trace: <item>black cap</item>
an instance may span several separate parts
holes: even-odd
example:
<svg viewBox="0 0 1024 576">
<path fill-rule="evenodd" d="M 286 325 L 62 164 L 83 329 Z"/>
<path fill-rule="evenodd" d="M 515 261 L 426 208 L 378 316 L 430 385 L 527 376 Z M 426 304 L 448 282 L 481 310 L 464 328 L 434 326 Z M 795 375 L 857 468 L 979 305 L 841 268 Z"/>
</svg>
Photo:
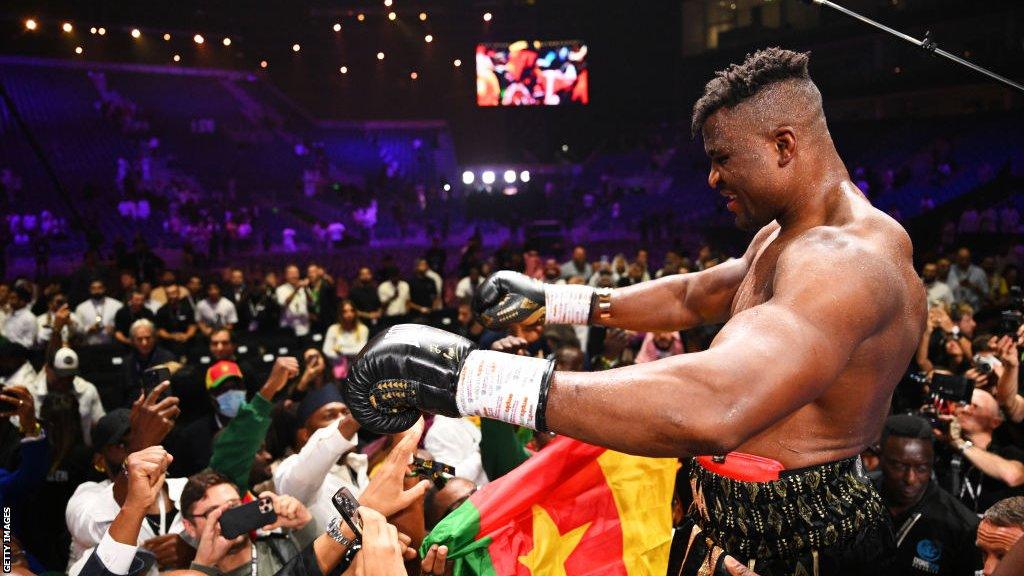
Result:
<svg viewBox="0 0 1024 576">
<path fill-rule="evenodd" d="M 311 390 L 302 401 L 298 407 L 297 414 L 299 426 L 304 426 L 308 418 L 312 415 L 320 408 L 330 403 L 336 402 L 345 403 L 345 400 L 338 386 L 332 383 L 328 383 L 318 389 Z"/>
<path fill-rule="evenodd" d="M 119 408 L 108 413 L 98 421 L 93 431 L 92 436 L 93 446 L 95 451 L 99 451 L 108 446 L 116 444 L 121 441 L 128 432 L 130 428 L 130 410 L 126 408 Z"/>
</svg>

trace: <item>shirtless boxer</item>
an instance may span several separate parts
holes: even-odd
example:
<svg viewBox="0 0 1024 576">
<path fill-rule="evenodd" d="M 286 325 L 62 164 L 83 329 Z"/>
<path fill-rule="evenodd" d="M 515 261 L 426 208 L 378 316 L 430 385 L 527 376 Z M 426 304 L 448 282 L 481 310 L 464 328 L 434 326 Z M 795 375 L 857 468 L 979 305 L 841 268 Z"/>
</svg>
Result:
<svg viewBox="0 0 1024 576">
<path fill-rule="evenodd" d="M 829 135 L 818 89 L 808 75 L 808 54 L 773 48 L 756 53 L 715 76 L 694 108 L 693 130 L 701 132 L 711 165 L 708 183 L 726 198 L 740 228 L 757 232 L 743 257 L 698 273 L 678 275 L 609 291 L 574 285 L 545 285 L 513 272 L 496 272 L 480 287 L 474 307 L 485 325 L 498 328 L 521 322 L 590 323 L 641 331 L 672 331 L 726 322 L 708 350 L 596 373 L 554 372 L 546 360 L 475 349 L 471 341 L 423 326 L 398 325 L 371 341 L 354 365 L 347 384 L 348 406 L 364 427 L 389 433 L 411 426 L 421 410 L 453 416 L 474 414 L 553 432 L 628 453 L 686 458 L 694 496 L 680 574 L 725 574 L 724 556 L 731 555 L 763 576 L 868 573 L 883 561 L 893 536 L 879 496 L 861 474 L 858 454 L 878 437 L 894 389 L 914 351 L 926 320 L 925 291 L 913 268 L 911 241 L 899 224 L 870 205 L 852 181 Z"/>
</svg>

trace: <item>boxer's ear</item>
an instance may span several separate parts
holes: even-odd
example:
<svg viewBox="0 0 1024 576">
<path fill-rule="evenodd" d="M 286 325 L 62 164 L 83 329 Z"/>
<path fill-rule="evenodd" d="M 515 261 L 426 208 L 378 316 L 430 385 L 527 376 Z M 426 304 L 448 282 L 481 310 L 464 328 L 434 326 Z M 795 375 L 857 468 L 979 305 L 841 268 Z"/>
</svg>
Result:
<svg viewBox="0 0 1024 576">
<path fill-rule="evenodd" d="M 778 163 L 779 167 L 784 167 L 792 160 L 795 154 L 796 137 L 793 128 L 789 126 L 781 126 L 774 131 L 773 135 L 774 145 L 777 153 Z"/>
</svg>

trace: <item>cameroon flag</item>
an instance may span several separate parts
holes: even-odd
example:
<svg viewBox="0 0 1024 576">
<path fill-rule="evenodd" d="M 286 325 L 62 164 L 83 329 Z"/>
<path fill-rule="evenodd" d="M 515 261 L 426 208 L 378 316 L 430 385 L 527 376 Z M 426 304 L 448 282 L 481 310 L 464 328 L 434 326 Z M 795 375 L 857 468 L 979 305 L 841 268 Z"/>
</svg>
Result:
<svg viewBox="0 0 1024 576">
<path fill-rule="evenodd" d="M 561 436 L 519 467 L 479 491 L 436 526 L 423 543 L 421 554 L 433 544 L 447 545 L 454 564 L 454 576 L 575 576 L 594 575 L 637 576 L 666 574 L 671 536 L 671 504 L 677 461 L 626 455 Z"/>
</svg>

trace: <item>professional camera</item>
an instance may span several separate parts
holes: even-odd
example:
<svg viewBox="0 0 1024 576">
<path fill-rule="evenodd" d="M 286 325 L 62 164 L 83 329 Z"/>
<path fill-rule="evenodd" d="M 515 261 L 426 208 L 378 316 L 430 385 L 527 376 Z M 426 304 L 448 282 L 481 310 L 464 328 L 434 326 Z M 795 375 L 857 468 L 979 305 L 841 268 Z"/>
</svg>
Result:
<svg viewBox="0 0 1024 576">
<path fill-rule="evenodd" d="M 940 416 L 954 415 L 957 406 L 969 404 L 973 396 L 974 386 L 971 380 L 963 376 L 934 372 L 930 379 L 924 372 L 911 373 L 908 378 L 919 384 L 928 386 L 930 391 L 927 402 L 920 410 L 920 415 L 930 421 L 933 428 L 944 432 L 948 431 L 949 422 L 941 419 Z"/>
<path fill-rule="evenodd" d="M 986 355 L 976 354 L 973 358 L 973 365 L 981 374 L 988 375 L 992 373 L 995 368 L 1001 366 L 1002 364 L 998 358 L 990 355 Z"/>
</svg>

